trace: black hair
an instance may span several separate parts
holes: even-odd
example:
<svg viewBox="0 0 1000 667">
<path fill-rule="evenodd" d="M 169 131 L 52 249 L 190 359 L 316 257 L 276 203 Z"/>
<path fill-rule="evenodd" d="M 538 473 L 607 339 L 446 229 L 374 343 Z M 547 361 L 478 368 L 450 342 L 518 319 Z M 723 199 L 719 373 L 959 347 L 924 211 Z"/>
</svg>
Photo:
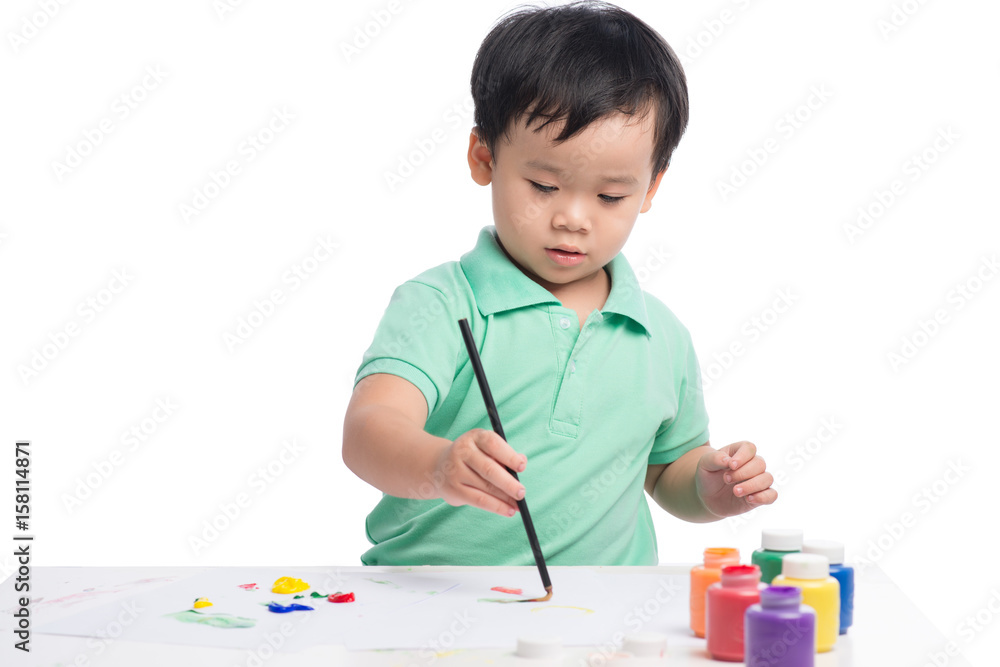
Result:
<svg viewBox="0 0 1000 667">
<path fill-rule="evenodd" d="M 508 142 L 512 125 L 528 113 L 525 126 L 529 128 L 536 119 L 545 119 L 534 131 L 539 131 L 548 123 L 565 120 L 565 125 L 555 141 L 564 142 L 593 122 L 615 112 L 641 116 L 655 110 L 654 148 L 652 157 L 653 177 L 666 168 L 688 122 L 688 97 L 685 75 L 675 52 L 655 30 L 627 11 L 605 2 L 587 0 L 554 7 L 521 6 L 499 19 L 480 46 L 472 70 L 471 87 L 480 139 L 492 154 L 501 141 Z"/>
</svg>

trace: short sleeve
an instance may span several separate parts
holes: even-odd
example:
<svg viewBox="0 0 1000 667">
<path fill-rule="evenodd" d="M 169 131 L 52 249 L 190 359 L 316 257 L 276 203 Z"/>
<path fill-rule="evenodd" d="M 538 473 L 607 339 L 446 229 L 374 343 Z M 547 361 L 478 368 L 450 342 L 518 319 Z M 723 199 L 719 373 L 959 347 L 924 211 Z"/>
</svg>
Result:
<svg viewBox="0 0 1000 667">
<path fill-rule="evenodd" d="M 448 394 L 453 380 L 461 342 L 461 335 L 451 299 L 438 288 L 411 279 L 396 288 L 380 321 L 372 343 L 365 352 L 355 378 L 355 385 L 366 376 L 377 373 L 388 373 L 404 378 L 416 386 L 425 396 L 429 417 Z"/>
<path fill-rule="evenodd" d="M 676 357 L 679 361 L 674 367 L 677 395 L 677 409 L 674 417 L 663 421 L 656 435 L 648 460 L 650 465 L 671 463 L 687 452 L 707 442 L 709 438 L 707 411 L 704 402 L 700 368 L 691 338 L 686 329 L 681 328 L 683 344 L 676 345 Z"/>
</svg>

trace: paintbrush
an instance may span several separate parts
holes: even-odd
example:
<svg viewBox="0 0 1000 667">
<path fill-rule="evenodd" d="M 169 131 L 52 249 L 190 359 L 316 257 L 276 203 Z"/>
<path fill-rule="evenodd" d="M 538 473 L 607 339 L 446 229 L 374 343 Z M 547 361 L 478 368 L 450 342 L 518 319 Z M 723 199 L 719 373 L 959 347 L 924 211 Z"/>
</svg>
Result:
<svg viewBox="0 0 1000 667">
<path fill-rule="evenodd" d="M 506 439 L 498 414 L 467 319 L 463 318 L 458 321 L 462 334 L 485 404 L 493 429 L 501 438 Z M 504 600 L 504 602 L 537 602 L 548 601 L 552 595 L 552 586 L 538 539 L 527 506 L 526 499 L 517 500 L 517 505 L 525 527 L 529 541 L 546 593 L 544 597 L 522 600 Z M 516 480 L 518 475 L 509 467 L 503 466 Z"/>
</svg>

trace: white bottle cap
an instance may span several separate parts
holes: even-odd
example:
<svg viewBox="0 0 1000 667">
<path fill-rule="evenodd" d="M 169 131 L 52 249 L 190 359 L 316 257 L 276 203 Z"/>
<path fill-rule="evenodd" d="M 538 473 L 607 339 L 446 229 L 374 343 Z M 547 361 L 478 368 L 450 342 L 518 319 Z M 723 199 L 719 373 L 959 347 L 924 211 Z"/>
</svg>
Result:
<svg viewBox="0 0 1000 667">
<path fill-rule="evenodd" d="M 803 540 L 803 531 L 800 529 L 764 529 L 762 532 L 762 548 L 766 550 L 777 551 L 797 551 L 801 549 Z"/>
<path fill-rule="evenodd" d="M 829 575 L 829 562 L 826 556 L 817 554 L 797 553 L 790 553 L 782 558 L 782 575 L 789 578 L 800 579 L 826 579 Z"/>
<path fill-rule="evenodd" d="M 538 637 L 533 636 L 529 637 L 519 637 L 517 641 L 517 649 L 516 653 L 517 657 L 538 659 L 549 658 L 558 658 L 561 654 L 562 649 L 561 644 L 561 638 L 552 636 L 546 636 Z"/>
<path fill-rule="evenodd" d="M 661 633 L 651 632 L 627 635 L 624 639 L 622 650 L 636 657 L 654 657 L 658 658 L 664 656 L 667 648 L 667 636 Z"/>
<path fill-rule="evenodd" d="M 803 543 L 802 550 L 803 553 L 819 554 L 827 557 L 831 565 L 835 564 L 839 565 L 844 563 L 844 555 L 845 551 L 844 544 L 836 541 L 828 540 L 811 539 Z"/>
</svg>

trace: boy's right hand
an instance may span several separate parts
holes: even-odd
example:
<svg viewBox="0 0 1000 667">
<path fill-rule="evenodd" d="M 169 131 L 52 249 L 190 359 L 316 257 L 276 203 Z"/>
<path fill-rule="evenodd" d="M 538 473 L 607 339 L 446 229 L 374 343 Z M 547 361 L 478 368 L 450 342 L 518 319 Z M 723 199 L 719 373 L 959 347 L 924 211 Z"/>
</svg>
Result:
<svg viewBox="0 0 1000 667">
<path fill-rule="evenodd" d="M 495 432 L 477 428 L 464 433 L 443 450 L 433 472 L 433 479 L 439 496 L 452 506 L 468 505 L 509 517 L 516 513 L 516 502 L 524 497 L 525 491 L 523 485 L 504 469 L 505 465 L 516 472 L 522 472 L 526 466 L 526 457 L 514 451 L 507 442 Z"/>
</svg>

